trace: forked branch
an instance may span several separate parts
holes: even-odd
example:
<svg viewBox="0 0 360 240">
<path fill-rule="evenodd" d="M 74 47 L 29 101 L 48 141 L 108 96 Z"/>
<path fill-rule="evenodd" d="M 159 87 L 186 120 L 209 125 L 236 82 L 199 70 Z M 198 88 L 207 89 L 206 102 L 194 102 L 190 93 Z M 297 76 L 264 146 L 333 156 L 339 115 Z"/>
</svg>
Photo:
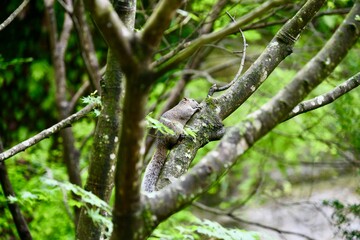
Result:
<svg viewBox="0 0 360 240">
<path fill-rule="evenodd" d="M 151 196 L 144 196 L 144 201 L 150 211 L 157 217 L 157 221 L 166 218 L 174 212 L 188 204 L 220 179 L 223 174 L 227 171 L 235 164 L 237 159 L 241 156 L 257 141 L 264 136 L 283 120 L 294 107 L 305 98 L 307 94 L 327 77 L 346 55 L 349 50 L 356 42 L 360 34 L 358 30 L 360 23 L 355 21 L 355 16 L 359 14 L 360 10 L 360 4 L 355 4 L 353 9 L 340 27 L 324 47 L 294 79 L 293 82 L 282 91 L 271 101 L 254 114 L 250 116 L 244 121 L 233 127 L 229 128 L 217 147 L 201 159 L 199 163 L 192 168 L 184 175 L 174 182 Z M 301 26 L 305 20 L 310 22 L 311 16 L 315 15 L 322 5 L 324 1 L 314 0 L 309 0 L 288 25 L 285 25 L 285 30 L 289 30 L 290 34 L 295 37 L 300 33 L 304 26 Z M 232 95 L 228 95 L 227 100 L 233 102 Z M 324 65 L 326 59 L 330 60 L 331 64 Z M 289 37 L 280 41 L 293 41 Z M 310 15 L 306 18 L 303 16 L 305 12 Z M 287 29 L 293 24 L 295 25 L 293 29 Z M 163 199 L 160 204 L 156 199 Z M 301 21 L 298 21 L 300 16 Z M 194 122 L 199 120 L 194 119 Z"/>
<path fill-rule="evenodd" d="M 239 68 L 236 75 L 235 76 L 229 83 L 223 86 L 219 87 L 215 84 L 211 87 L 208 93 L 208 96 L 212 96 L 215 92 L 223 91 L 227 89 L 233 85 L 235 81 L 239 80 L 245 63 L 246 54 L 246 50 L 247 46 L 246 39 L 241 29 L 239 27 L 239 31 L 241 34 L 243 43 L 243 47 L 242 56 Z M 228 16 L 232 19 L 233 22 L 235 22 L 235 20 L 227 11 Z"/>
<path fill-rule="evenodd" d="M 111 4 L 108 0 L 85 0 L 84 2 L 86 7 L 90 12 L 92 16 L 103 36 L 105 40 L 118 58 L 121 66 L 124 70 L 131 72 L 136 64 L 135 65 L 136 60 L 134 58 L 131 45 L 131 42 L 134 41 L 134 35 L 126 26 L 121 20 Z"/>
<path fill-rule="evenodd" d="M 214 99 L 220 108 L 220 116 L 223 120 L 234 111 L 252 95 L 268 77 L 273 70 L 280 64 L 282 60 L 292 53 L 292 49 L 300 34 L 315 15 L 323 4 L 324 0 L 319 1 L 313 0 L 309 0 L 297 13 L 297 14 L 282 27 L 274 37 L 267 47 L 263 52 L 247 71 L 243 74 L 241 78 L 237 81 L 225 92 L 220 96 Z"/>
</svg>

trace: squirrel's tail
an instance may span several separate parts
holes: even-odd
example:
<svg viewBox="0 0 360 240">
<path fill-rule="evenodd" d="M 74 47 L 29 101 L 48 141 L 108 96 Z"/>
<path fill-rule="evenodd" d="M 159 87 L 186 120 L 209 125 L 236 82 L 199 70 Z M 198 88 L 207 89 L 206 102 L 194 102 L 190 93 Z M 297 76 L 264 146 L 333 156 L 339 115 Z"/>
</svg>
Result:
<svg viewBox="0 0 360 240">
<path fill-rule="evenodd" d="M 165 162 L 167 153 L 167 150 L 165 146 L 158 145 L 154 154 L 151 160 L 146 168 L 142 182 L 142 186 L 141 187 L 142 191 L 148 192 L 152 192 L 155 191 L 156 184 L 160 174 L 162 168 Z"/>
</svg>

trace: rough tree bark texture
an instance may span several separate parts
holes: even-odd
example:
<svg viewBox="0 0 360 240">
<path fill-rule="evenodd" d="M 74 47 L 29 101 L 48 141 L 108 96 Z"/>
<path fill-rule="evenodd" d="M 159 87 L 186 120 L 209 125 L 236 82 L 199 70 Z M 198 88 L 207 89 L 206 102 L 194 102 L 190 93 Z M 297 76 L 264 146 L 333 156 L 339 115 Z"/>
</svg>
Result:
<svg viewBox="0 0 360 240">
<path fill-rule="evenodd" d="M 94 135 L 94 139 L 89 169 L 88 178 L 86 182 L 85 189 L 93 193 L 103 200 L 108 202 L 114 185 L 115 161 L 116 162 L 119 139 L 119 133 L 121 114 L 121 106 L 120 102 L 124 77 L 118 60 L 111 46 L 108 51 L 106 71 L 104 77 L 101 81 L 101 97 L 103 108 L 99 117 Z M 99 239 L 101 235 L 102 230 L 100 226 L 93 223 L 92 219 L 87 214 L 85 208 L 82 208 L 77 231 L 77 238 L 86 240 L 89 239 Z M 114 9 L 118 14 L 125 25 L 129 30 L 134 30 L 135 13 L 136 9 L 133 1 L 113 1 Z"/>
<path fill-rule="evenodd" d="M 126 77 L 126 86 L 124 94 L 124 102 L 121 109 L 122 117 L 115 175 L 115 204 L 113 212 L 114 230 L 111 239 L 145 239 L 159 223 L 188 204 L 214 184 L 235 163 L 237 159 L 257 141 L 285 119 L 293 108 L 316 86 L 331 72 L 355 42 L 359 34 L 359 23 L 355 21 L 355 14 L 359 15 L 358 2 L 345 22 L 319 54 L 296 76 L 292 82 L 271 101 L 238 125 L 229 129 L 215 149 L 207 154 L 200 162 L 186 174 L 182 175 L 188 168 L 198 149 L 209 141 L 223 136 L 224 130 L 221 121 L 238 108 L 261 85 L 284 58 L 291 54 L 293 46 L 303 29 L 312 19 L 326 0 L 310 0 L 299 10 L 297 14 L 280 29 L 266 49 L 242 77 L 226 91 L 217 97 L 208 97 L 202 104 L 202 110 L 190 124 L 198 131 L 195 143 L 192 139 L 186 139 L 172 150 L 167 161 L 169 166 L 165 180 L 175 176 L 179 179 L 156 193 L 140 194 L 140 175 L 142 167 L 142 143 L 144 132 L 145 103 L 148 97 L 148 89 L 159 76 L 176 67 L 199 49 L 204 44 L 221 39 L 225 36 L 236 31 L 240 25 L 240 20 L 219 31 L 201 36 L 190 43 L 182 50 L 171 53 L 159 62 L 150 63 L 152 55 L 160 43 L 162 35 L 182 1 L 161 0 L 140 32 L 132 33 L 115 13 L 108 2 L 97 0 L 84 1 L 118 62 Z M 282 3 L 285 1 L 268 1 L 253 13 L 265 12 L 266 7 Z M 244 23 L 249 23 L 252 17 L 247 15 L 243 19 Z M 340 45 L 333 49 L 327 45 Z M 347 44 L 338 44 L 339 39 Z"/>
<path fill-rule="evenodd" d="M 281 28 L 267 47 L 259 57 L 243 75 L 240 79 L 233 84 L 226 92 L 215 98 L 208 98 L 200 113 L 200 117 L 195 118 L 193 122 L 194 128 L 198 130 L 197 134 L 199 141 L 194 145 L 190 139 L 186 144 L 176 146 L 169 155 L 164 167 L 163 173 L 158 183 L 158 187 L 163 187 L 169 184 L 169 179 L 178 178 L 186 172 L 189 167 L 194 156 L 198 149 L 207 143 L 200 140 L 205 139 L 213 140 L 209 137 L 214 130 L 219 129 L 219 122 L 224 119 L 233 112 L 254 93 L 257 88 L 265 81 L 270 74 L 278 65 L 285 58 L 292 53 L 292 49 L 298 36 L 310 20 L 311 20 L 322 5 L 324 1 L 309 1 L 296 15 Z M 188 159 L 183 158 L 181 152 L 188 151 Z M 204 121 L 206 121 L 206 127 L 202 127 Z M 189 149 L 185 145 L 193 146 Z M 202 112 L 206 117 L 201 116 Z M 244 19 L 252 18 L 249 16 Z M 253 17 L 253 14 L 248 14 Z"/>
<path fill-rule="evenodd" d="M 69 14 L 65 13 L 62 31 L 58 34 L 57 24 L 54 7 L 54 1 L 50 0 L 44 0 L 48 22 L 52 59 L 54 66 L 56 89 L 55 95 L 58 112 L 58 116 L 59 120 L 65 119 L 70 113 L 70 108 L 69 110 L 70 103 L 67 99 L 66 92 L 66 71 L 64 58 L 65 52 L 73 25 Z M 60 134 L 62 139 L 63 153 L 64 160 L 68 173 L 70 183 L 81 186 L 81 181 L 79 165 L 80 152 L 75 147 L 75 142 L 73 133 L 71 127 L 60 131 Z M 76 225 L 81 210 L 75 206 L 75 216 L 74 221 Z"/>
<path fill-rule="evenodd" d="M 348 51 L 356 42 L 360 34 L 360 22 L 355 20 L 360 11 L 360 5 L 358 1 L 343 23 L 321 51 L 296 75 L 291 83 L 281 91 L 258 111 L 248 116 L 246 120 L 229 129 L 216 148 L 210 152 L 193 168 L 185 175 L 177 181 L 166 188 L 154 194 L 146 200 L 149 204 L 152 212 L 160 220 L 172 213 L 174 209 L 178 209 L 187 204 L 197 196 L 205 191 L 215 182 L 235 163 L 237 159 L 257 141 L 285 119 L 294 107 L 321 82 L 323 81 L 346 55 Z M 317 1 L 308 1 L 308 4 L 316 4 Z"/>
</svg>

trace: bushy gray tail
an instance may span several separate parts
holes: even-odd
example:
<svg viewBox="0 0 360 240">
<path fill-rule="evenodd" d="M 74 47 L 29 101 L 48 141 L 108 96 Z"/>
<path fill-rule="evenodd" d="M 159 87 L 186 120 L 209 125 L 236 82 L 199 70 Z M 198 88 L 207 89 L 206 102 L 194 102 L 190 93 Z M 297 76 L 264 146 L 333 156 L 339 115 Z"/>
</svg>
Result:
<svg viewBox="0 0 360 240">
<path fill-rule="evenodd" d="M 141 190 L 147 192 L 151 192 L 155 191 L 155 187 L 160 174 L 162 168 L 165 162 L 167 153 L 167 150 L 165 146 L 158 145 L 156 150 L 151 160 L 146 168 L 144 176 L 142 183 Z"/>
</svg>

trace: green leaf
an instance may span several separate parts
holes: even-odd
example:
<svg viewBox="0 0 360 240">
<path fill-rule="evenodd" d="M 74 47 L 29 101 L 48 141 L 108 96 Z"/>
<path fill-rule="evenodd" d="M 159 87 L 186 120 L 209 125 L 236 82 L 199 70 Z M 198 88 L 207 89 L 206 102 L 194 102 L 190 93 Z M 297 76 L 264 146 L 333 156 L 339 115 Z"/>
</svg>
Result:
<svg viewBox="0 0 360 240">
<path fill-rule="evenodd" d="M 219 223 L 208 220 L 205 219 L 201 224 L 196 230 L 198 232 L 204 235 L 218 239 L 229 240 L 236 240 L 240 239 L 247 240 L 259 240 L 260 238 L 259 234 L 254 232 L 250 232 L 242 230 L 236 229 L 229 229 L 222 227 Z"/>
<path fill-rule="evenodd" d="M 23 191 L 25 192 L 22 192 L 21 197 L 23 199 L 37 199 L 38 197 L 38 195 L 32 193 L 27 191 Z"/>
<path fill-rule="evenodd" d="M 77 195 L 81 197 L 81 201 L 84 203 L 88 204 L 91 206 L 98 207 L 101 211 L 105 211 L 107 214 L 111 214 L 111 209 L 109 205 L 104 201 L 102 200 L 92 193 L 87 191 L 76 185 L 72 184 L 68 182 L 60 182 L 53 179 L 43 178 L 43 182 L 49 186 L 58 187 L 67 191 L 70 191 Z"/>
<path fill-rule="evenodd" d="M 45 77 L 49 70 L 49 66 L 48 62 L 44 61 L 36 61 L 31 64 L 31 77 L 36 81 L 43 80 L 41 79 L 45 78 Z M 38 87 L 36 84 L 34 85 L 37 87 Z"/>
<path fill-rule="evenodd" d="M 5 69 L 9 66 L 13 65 L 17 65 L 25 63 L 32 62 L 33 60 L 33 58 L 17 58 L 13 59 L 10 61 L 6 62 L 2 56 L 0 54 L 0 69 Z"/>
<path fill-rule="evenodd" d="M 68 199 L 68 202 L 69 206 L 73 207 L 75 206 L 79 208 L 84 206 L 84 204 L 80 201 L 75 200 L 71 198 L 72 199 Z"/>
<path fill-rule="evenodd" d="M 186 127 L 185 129 L 184 127 L 184 131 L 185 135 L 189 136 L 193 138 L 194 142 L 196 141 L 196 132 L 193 131 L 193 129 Z"/>
<path fill-rule="evenodd" d="M 92 92 L 89 96 L 84 97 L 81 99 L 83 103 L 88 104 L 95 103 L 100 105 L 101 103 L 101 97 L 96 95 L 96 91 L 97 92 L 96 90 L 93 94 Z"/>
<path fill-rule="evenodd" d="M 13 196 L 8 196 L 7 199 L 8 199 L 10 203 L 14 203 L 19 202 L 19 199 L 17 197 Z"/>
<path fill-rule="evenodd" d="M 156 119 L 155 119 L 149 115 L 152 113 L 149 113 L 146 117 L 146 121 L 148 128 L 153 128 L 159 131 L 163 134 L 170 134 L 172 135 L 176 133 L 171 129 Z"/>
<path fill-rule="evenodd" d="M 92 104 L 94 103 L 98 105 L 99 106 L 101 106 L 101 97 L 97 95 L 97 91 L 95 91 L 88 96 L 81 98 L 81 101 L 85 104 Z M 102 111 L 96 108 L 93 111 L 95 115 L 95 117 L 98 117 L 100 114 L 101 112 Z"/>
<path fill-rule="evenodd" d="M 58 187 L 64 190 L 73 192 L 76 195 L 80 196 L 82 200 L 78 201 L 73 199 L 68 202 L 70 206 L 77 206 L 79 207 L 84 206 L 88 215 L 94 222 L 102 227 L 104 235 L 110 237 L 113 227 L 111 220 L 111 207 L 106 202 L 102 200 L 92 193 L 87 191 L 76 185 L 72 184 L 68 182 L 60 182 L 56 180 L 47 178 L 43 178 L 43 182 L 47 185 L 53 187 Z"/>
<path fill-rule="evenodd" d="M 99 209 L 93 210 L 95 209 L 87 209 L 87 213 L 90 218 L 97 224 L 101 226 L 103 226 L 103 231 L 104 235 L 109 239 L 113 230 L 113 225 L 111 220 L 109 217 L 105 217 L 105 216 L 101 214 Z"/>
<path fill-rule="evenodd" d="M 327 7 L 331 9 L 334 9 L 335 7 L 335 3 L 332 1 L 328 1 L 327 3 Z"/>
<path fill-rule="evenodd" d="M 96 117 L 98 117 L 100 115 L 101 111 L 97 109 L 94 109 L 93 111 Z"/>
</svg>

